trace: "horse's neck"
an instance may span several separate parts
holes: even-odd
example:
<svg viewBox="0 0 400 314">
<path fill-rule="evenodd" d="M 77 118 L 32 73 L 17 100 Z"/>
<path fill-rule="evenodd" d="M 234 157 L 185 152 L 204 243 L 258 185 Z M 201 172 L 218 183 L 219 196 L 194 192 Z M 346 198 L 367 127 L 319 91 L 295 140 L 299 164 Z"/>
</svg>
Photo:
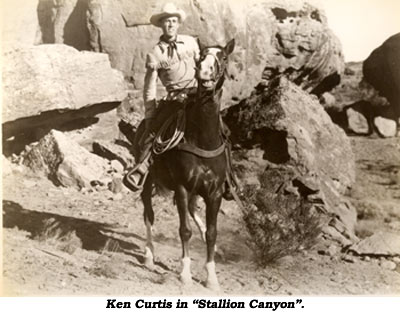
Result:
<svg viewBox="0 0 400 314">
<path fill-rule="evenodd" d="M 217 148 L 221 145 L 220 128 L 220 109 L 221 91 L 217 91 L 214 95 L 199 96 L 198 101 L 199 103 L 195 105 L 195 108 L 192 115 L 193 123 L 195 127 L 191 133 L 193 138 L 191 139 L 195 145 L 203 149 L 213 150 Z"/>
</svg>

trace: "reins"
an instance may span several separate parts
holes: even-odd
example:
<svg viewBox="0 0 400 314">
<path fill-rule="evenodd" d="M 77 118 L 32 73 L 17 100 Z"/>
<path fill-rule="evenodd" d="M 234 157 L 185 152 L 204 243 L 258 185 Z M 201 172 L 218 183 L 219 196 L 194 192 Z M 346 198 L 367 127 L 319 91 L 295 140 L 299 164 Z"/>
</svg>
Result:
<svg viewBox="0 0 400 314">
<path fill-rule="evenodd" d="M 225 149 L 225 143 L 223 140 L 221 145 L 215 150 L 203 150 L 189 143 L 180 143 L 184 137 L 184 133 L 186 125 L 186 104 L 184 101 L 183 107 L 174 114 L 169 117 L 156 134 L 152 149 L 155 155 L 160 155 L 171 149 L 176 148 L 176 149 L 192 153 L 197 156 L 204 158 L 211 158 L 219 156 Z M 212 93 L 214 98 L 216 93 L 216 87 L 224 72 L 225 68 L 222 67 L 218 59 L 215 55 L 209 53 L 204 56 L 211 55 L 214 57 L 218 67 L 218 77 Z M 169 138 L 165 138 L 169 129 L 176 119 L 174 133 Z M 174 97 L 178 97 L 195 78 L 194 78 L 185 85 L 185 87 Z"/>
</svg>

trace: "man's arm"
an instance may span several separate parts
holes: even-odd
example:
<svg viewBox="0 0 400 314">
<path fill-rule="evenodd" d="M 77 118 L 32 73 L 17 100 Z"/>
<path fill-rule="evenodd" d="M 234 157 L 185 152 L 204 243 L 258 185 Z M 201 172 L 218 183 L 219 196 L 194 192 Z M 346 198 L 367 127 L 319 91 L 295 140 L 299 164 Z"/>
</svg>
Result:
<svg viewBox="0 0 400 314">
<path fill-rule="evenodd" d="M 153 56 L 149 54 L 146 61 L 146 73 L 144 81 L 144 86 L 143 95 L 145 111 L 145 119 L 149 119 L 153 118 L 156 108 L 156 101 L 157 79 L 158 77 L 157 66 Z"/>
<path fill-rule="evenodd" d="M 200 58 L 200 53 L 201 47 L 200 49 L 201 45 L 200 40 L 198 37 L 196 37 L 193 45 L 194 45 L 194 58 L 196 62 L 198 62 Z"/>
</svg>

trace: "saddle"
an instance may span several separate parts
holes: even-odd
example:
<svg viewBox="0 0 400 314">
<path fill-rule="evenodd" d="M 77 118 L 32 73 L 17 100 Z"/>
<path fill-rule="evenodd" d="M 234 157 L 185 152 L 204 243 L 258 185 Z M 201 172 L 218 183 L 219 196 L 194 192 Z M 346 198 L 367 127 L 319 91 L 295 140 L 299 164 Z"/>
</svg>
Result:
<svg viewBox="0 0 400 314">
<path fill-rule="evenodd" d="M 151 150 L 153 154 L 149 154 L 145 159 L 130 171 L 125 177 L 126 184 L 131 188 L 135 190 L 141 189 L 148 175 L 148 169 L 151 163 L 151 155 L 160 155 L 170 150 L 175 149 L 191 153 L 202 158 L 211 158 L 216 157 L 225 152 L 227 160 L 227 179 L 229 184 L 234 188 L 238 187 L 237 181 L 233 171 L 231 157 L 231 145 L 229 139 L 229 130 L 222 120 L 220 120 L 222 133 L 221 134 L 222 143 L 216 150 L 203 150 L 194 145 L 187 142 L 184 137 L 184 133 L 186 122 L 186 108 L 194 104 L 193 99 L 190 95 L 179 100 L 171 96 L 161 100 L 157 109 L 155 120 L 152 127 L 154 133 L 156 134 L 154 138 Z"/>
</svg>

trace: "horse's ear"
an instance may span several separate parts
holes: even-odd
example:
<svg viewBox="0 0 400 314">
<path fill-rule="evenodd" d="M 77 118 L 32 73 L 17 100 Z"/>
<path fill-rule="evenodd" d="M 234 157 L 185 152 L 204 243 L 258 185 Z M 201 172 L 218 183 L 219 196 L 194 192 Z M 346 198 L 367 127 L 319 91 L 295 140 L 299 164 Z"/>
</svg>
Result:
<svg viewBox="0 0 400 314">
<path fill-rule="evenodd" d="M 199 38 L 197 36 L 197 41 L 200 51 L 201 52 L 205 47 L 205 45 L 201 42 Z"/>
<path fill-rule="evenodd" d="M 235 40 L 234 38 L 228 42 L 224 49 L 224 50 L 226 54 L 226 55 L 230 55 L 233 51 L 235 46 Z"/>
</svg>

